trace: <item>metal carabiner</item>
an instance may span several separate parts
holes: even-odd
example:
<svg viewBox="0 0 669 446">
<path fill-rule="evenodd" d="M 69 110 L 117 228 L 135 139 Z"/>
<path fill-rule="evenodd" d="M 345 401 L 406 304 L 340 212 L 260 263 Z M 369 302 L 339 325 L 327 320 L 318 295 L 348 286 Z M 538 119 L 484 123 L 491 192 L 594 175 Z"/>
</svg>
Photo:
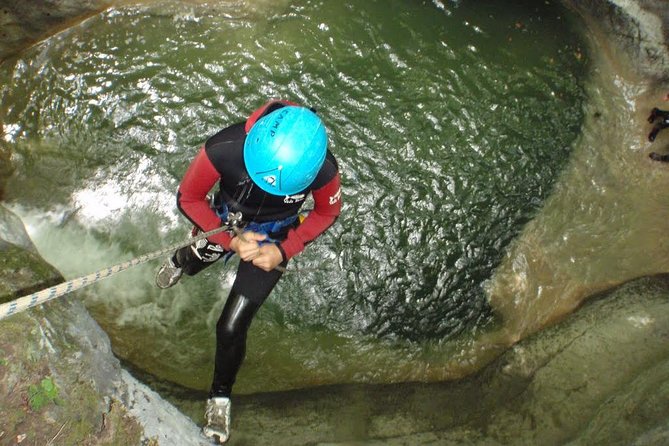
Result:
<svg viewBox="0 0 669 446">
<path fill-rule="evenodd" d="M 233 213 L 228 213 L 227 224 L 228 225 L 233 229 L 238 228 L 238 229 L 242 227 L 242 222 L 243 216 L 241 212 L 241 211 Z"/>
</svg>

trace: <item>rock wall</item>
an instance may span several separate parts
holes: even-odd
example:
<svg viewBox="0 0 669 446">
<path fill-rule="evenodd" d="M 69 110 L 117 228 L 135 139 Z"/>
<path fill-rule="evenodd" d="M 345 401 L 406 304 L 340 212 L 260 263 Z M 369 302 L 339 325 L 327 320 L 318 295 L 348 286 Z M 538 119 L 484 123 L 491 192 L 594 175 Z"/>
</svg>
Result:
<svg viewBox="0 0 669 446">
<path fill-rule="evenodd" d="M 154 392 L 139 382 L 123 369 L 112 351 L 109 338 L 90 315 L 80 300 L 84 296 L 79 292 L 0 320 L 0 444 L 37 444 L 98 445 L 109 444 L 196 445 L 203 444 L 197 426 Z M 62 276 L 38 255 L 19 218 L 0 205 L 0 303 L 63 282 Z"/>
<path fill-rule="evenodd" d="M 669 3 L 665 0 L 563 0 L 563 3 L 581 15 L 590 30 L 601 34 L 627 57 L 636 69 L 637 73 L 645 77 L 663 82 L 669 82 Z"/>
<path fill-rule="evenodd" d="M 596 445 L 619 446 L 656 446 L 669 444 L 669 300 L 669 275 L 637 280 L 592 298 L 581 310 L 564 321 L 517 344 L 480 373 L 455 382 L 378 385 L 342 385 L 299 391 L 243 396 L 236 399 L 233 423 L 234 438 L 241 444 L 289 446 L 326 444 L 332 446 L 358 445 L 373 446 L 439 445 L 502 446 L 577 446 Z"/>
<path fill-rule="evenodd" d="M 25 2 L 13 0 L 0 0 L 0 61 L 24 49 L 66 27 L 109 7 L 112 3 L 120 3 L 110 0 L 30 0 L 29 4 Z"/>
</svg>

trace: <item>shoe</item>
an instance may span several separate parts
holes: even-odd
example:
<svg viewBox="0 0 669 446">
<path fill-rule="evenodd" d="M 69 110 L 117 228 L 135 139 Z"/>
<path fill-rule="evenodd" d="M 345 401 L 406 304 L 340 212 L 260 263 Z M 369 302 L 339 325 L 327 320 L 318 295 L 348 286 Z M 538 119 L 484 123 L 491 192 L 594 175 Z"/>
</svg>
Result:
<svg viewBox="0 0 669 446">
<path fill-rule="evenodd" d="M 177 267 L 174 263 L 171 257 L 165 261 L 158 271 L 155 278 L 156 286 L 162 289 L 170 288 L 177 283 L 182 275 L 182 268 Z"/>
<path fill-rule="evenodd" d="M 207 437 L 212 439 L 219 444 L 223 444 L 229 439 L 230 433 L 230 423 L 231 403 L 229 398 L 225 397 L 214 397 L 207 400 L 205 414 L 206 424 L 203 428 L 203 434 Z"/>
</svg>

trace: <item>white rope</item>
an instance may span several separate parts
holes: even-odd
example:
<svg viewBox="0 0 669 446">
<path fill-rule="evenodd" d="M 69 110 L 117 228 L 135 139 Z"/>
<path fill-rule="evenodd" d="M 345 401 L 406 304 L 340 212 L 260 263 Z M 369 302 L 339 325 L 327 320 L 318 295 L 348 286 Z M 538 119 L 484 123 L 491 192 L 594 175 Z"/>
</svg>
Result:
<svg viewBox="0 0 669 446">
<path fill-rule="evenodd" d="M 97 282 L 103 279 L 130 268 L 166 255 L 184 247 L 189 246 L 196 242 L 225 230 L 230 230 L 230 225 L 224 225 L 211 231 L 199 234 L 177 245 L 171 246 L 104 269 L 98 271 L 85 276 L 64 282 L 60 284 L 0 305 L 0 320 L 27 309 L 56 298 Z"/>
</svg>

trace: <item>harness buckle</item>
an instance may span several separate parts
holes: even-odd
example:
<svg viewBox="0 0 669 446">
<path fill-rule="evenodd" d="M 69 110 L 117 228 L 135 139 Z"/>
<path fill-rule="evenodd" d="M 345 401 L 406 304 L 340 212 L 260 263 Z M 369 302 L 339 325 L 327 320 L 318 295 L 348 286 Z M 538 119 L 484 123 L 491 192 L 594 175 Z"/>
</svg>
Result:
<svg viewBox="0 0 669 446">
<path fill-rule="evenodd" d="M 229 212 L 227 218 L 227 223 L 230 227 L 234 228 L 238 228 L 242 227 L 242 219 L 243 217 L 242 212 L 233 212 L 235 213 Z"/>
</svg>

